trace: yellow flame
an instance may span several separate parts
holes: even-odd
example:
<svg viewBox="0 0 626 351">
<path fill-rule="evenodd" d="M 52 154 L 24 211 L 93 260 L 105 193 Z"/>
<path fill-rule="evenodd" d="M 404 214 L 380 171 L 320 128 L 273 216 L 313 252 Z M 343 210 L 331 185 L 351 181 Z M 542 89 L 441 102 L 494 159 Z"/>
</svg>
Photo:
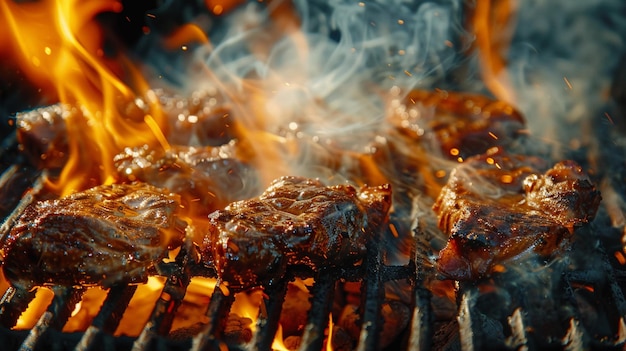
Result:
<svg viewBox="0 0 626 351">
<path fill-rule="evenodd" d="M 14 328 L 15 329 L 31 329 L 36 323 L 40 317 L 45 311 L 47 307 L 51 302 L 55 294 L 50 290 L 46 288 L 39 288 L 36 293 L 35 297 L 30 303 L 27 309 L 20 316 Z"/>
<path fill-rule="evenodd" d="M 279 323 L 271 348 L 274 351 L 292 351 L 288 349 L 284 343 L 284 340 L 282 327 Z"/>
<path fill-rule="evenodd" d="M 165 282 L 165 277 L 149 277 L 147 282 L 138 286 L 125 312 L 114 335 L 126 335 L 137 336 L 142 331 L 143 327 L 147 322 L 154 307 L 162 292 Z"/>
<path fill-rule="evenodd" d="M 34 2 L 0 1 L 0 28 L 10 57 L 34 84 L 38 85 L 48 100 L 66 103 L 73 107 L 66 120 L 69 158 L 59 177 L 48 184 L 51 190 L 63 195 L 92 186 L 114 182 L 116 177 L 112 158 L 125 147 L 144 145 L 169 147 L 163 134 L 164 118 L 155 101 L 148 101 L 150 113 L 138 121 L 131 119 L 122 112 L 140 94 L 144 94 L 149 88 L 138 69 L 123 54 L 106 55 L 103 48 L 105 37 L 96 18 L 98 14 L 106 12 L 121 12 L 122 4 L 115 0 L 100 0 L 90 1 L 68 0 L 62 1 L 43 0 Z"/>
<path fill-rule="evenodd" d="M 327 341 L 326 346 L 326 350 L 328 351 L 332 351 L 333 349 L 332 345 L 333 327 L 334 327 L 333 322 L 332 313 L 329 313 L 328 333 Z"/>
<path fill-rule="evenodd" d="M 71 317 L 73 317 L 77 315 L 80 311 L 82 307 L 82 301 L 79 301 L 76 305 L 74 309 L 71 313 Z"/>
<path fill-rule="evenodd" d="M 235 294 L 235 300 L 231 308 L 231 313 L 234 313 L 242 317 L 251 319 L 253 321 L 250 328 L 254 334 L 256 327 L 256 322 L 258 318 L 259 314 L 259 308 L 263 302 L 263 290 L 255 290 L 250 292 L 243 292 Z"/>
<path fill-rule="evenodd" d="M 493 94 L 498 98 L 508 102 L 514 102 L 514 97 L 513 91 L 506 75 L 506 63 L 505 55 L 510 43 L 513 33 L 513 29 L 515 25 L 515 15 L 518 5 L 518 0 L 512 0 L 496 1 L 488 0 L 477 0 L 470 20 L 470 24 L 476 36 L 476 40 L 475 44 L 479 51 L 481 70 L 481 74 L 486 85 Z"/>
</svg>

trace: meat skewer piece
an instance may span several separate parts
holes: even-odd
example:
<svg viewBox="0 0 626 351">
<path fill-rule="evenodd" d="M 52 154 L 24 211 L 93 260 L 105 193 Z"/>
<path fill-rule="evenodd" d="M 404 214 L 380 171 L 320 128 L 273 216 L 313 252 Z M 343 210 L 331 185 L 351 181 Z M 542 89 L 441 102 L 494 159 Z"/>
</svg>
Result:
<svg viewBox="0 0 626 351">
<path fill-rule="evenodd" d="M 359 191 L 349 185 L 326 186 L 319 181 L 300 177 L 283 177 L 274 181 L 259 197 L 232 203 L 223 210 L 219 210 L 211 214 L 209 232 L 198 247 L 205 264 L 215 264 L 220 277 L 234 287 L 244 288 L 269 283 L 282 277 L 288 265 L 297 265 L 316 270 L 322 267 L 353 265 L 362 260 L 366 252 L 366 243 L 373 238 L 386 220 L 391 203 L 391 189 L 389 185 L 374 187 L 363 186 Z"/>
<path fill-rule="evenodd" d="M 567 241 L 576 227 L 593 220 L 602 197 L 578 164 L 572 161 L 561 162 L 542 173 L 547 168 L 544 161 L 530 156 L 509 155 L 496 148 L 487 153 L 471 158 L 453 170 L 447 183 L 442 190 L 433 208 L 438 214 L 438 225 L 449 237 L 446 245 L 439 253 L 437 268 L 444 276 L 457 280 L 472 280 L 490 275 L 497 264 L 504 264 L 511 260 L 527 257 L 532 253 L 547 258 L 553 256 Z"/>
<path fill-rule="evenodd" d="M 114 284 L 143 282 L 156 262 L 167 256 L 168 249 L 181 245 L 184 238 L 184 225 L 175 215 L 179 207 L 178 197 L 146 184 L 136 183 L 127 185 L 103 185 L 56 200 L 39 201 L 28 206 L 1 244 L 3 273 L 13 286 L 26 289 L 44 285 L 96 285 L 108 287 Z"/>
</svg>

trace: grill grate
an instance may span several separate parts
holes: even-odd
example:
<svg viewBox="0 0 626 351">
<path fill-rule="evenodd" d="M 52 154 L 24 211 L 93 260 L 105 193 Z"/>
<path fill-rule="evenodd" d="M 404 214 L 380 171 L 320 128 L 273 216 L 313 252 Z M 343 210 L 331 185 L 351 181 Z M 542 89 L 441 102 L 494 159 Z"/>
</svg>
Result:
<svg viewBox="0 0 626 351">
<path fill-rule="evenodd" d="M 407 265 L 385 266 L 379 241 L 368 243 L 368 255 L 363 265 L 332 270 L 324 269 L 313 274 L 315 282 L 311 291 L 311 306 L 299 350 L 322 350 L 336 286 L 341 281 L 362 281 L 360 333 L 355 349 L 361 351 L 378 350 L 379 334 L 383 326 L 381 310 L 386 282 L 406 280 L 411 290 L 411 321 L 406 331 L 392 347 L 414 350 L 480 350 L 484 349 L 521 350 L 549 348 L 566 350 L 585 349 L 622 349 L 626 344 L 626 300 L 623 293 L 623 274 L 611 261 L 596 235 L 589 233 L 578 234 L 573 247 L 556 265 L 547 267 L 561 306 L 556 313 L 561 325 L 545 333 L 538 322 L 533 302 L 520 297 L 526 286 L 510 278 L 514 272 L 506 272 L 487 283 L 457 285 L 458 311 L 455 321 L 435 321 L 431 292 L 425 283 L 430 268 L 419 264 L 431 249 L 424 247 L 424 237 L 417 234 Z M 165 286 L 138 338 L 112 336 L 138 286 L 111 286 L 99 312 L 84 333 L 64 333 L 60 332 L 83 292 L 82 288 L 52 287 L 54 298 L 33 329 L 27 331 L 11 330 L 37 292 L 8 288 L 0 300 L 0 339 L 11 350 L 33 350 L 46 349 L 52 345 L 58 350 L 189 350 L 193 351 L 229 349 L 270 350 L 276 332 L 289 280 L 306 274 L 294 268 L 286 273 L 286 278 L 264 287 L 265 300 L 251 341 L 244 345 L 231 342 L 224 335 L 227 318 L 234 301 L 234 295 L 225 293 L 218 284 L 211 297 L 206 310 L 208 322 L 195 337 L 182 340 L 173 340 L 168 336 L 174 319 L 193 276 L 216 277 L 215 272 L 208 271 L 193 262 L 193 248 L 191 244 L 181 249 L 173 262 L 163 263 L 157 267 L 157 273 L 166 278 Z M 26 166 L 16 164 L 5 168 L 0 180 L 0 188 L 10 190 L 8 197 L 11 207 L 5 204 L 6 219 L 1 228 L 2 233 L 8 231 L 25 207 L 37 198 L 47 175 Z M 502 291 L 511 299 L 499 315 L 495 316 L 484 306 L 485 286 Z M 608 315 L 609 327 L 595 329 L 593 316 L 589 316 L 587 301 L 594 301 L 592 308 Z"/>
</svg>

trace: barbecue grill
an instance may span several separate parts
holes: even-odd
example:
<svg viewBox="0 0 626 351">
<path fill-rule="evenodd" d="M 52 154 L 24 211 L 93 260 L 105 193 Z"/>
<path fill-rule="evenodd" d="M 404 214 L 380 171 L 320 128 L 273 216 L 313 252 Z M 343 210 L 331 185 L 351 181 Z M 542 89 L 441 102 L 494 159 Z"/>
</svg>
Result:
<svg viewBox="0 0 626 351">
<path fill-rule="evenodd" d="M 226 284 L 215 287 L 207 304 L 199 309 L 207 321 L 192 332 L 179 334 L 172 327 L 193 278 L 217 278 L 217 273 L 195 263 L 193 242 L 184 244 L 173 259 L 157 265 L 156 272 L 165 282 L 147 320 L 137 336 L 114 335 L 138 287 L 132 284 L 115 285 L 108 289 L 97 314 L 86 329 L 78 332 L 62 332 L 63 328 L 88 288 L 60 286 L 41 288 L 53 291 L 53 298 L 34 326 L 27 330 L 14 329 L 21 314 L 27 310 L 38 292 L 7 287 L 0 301 L 0 340 L 9 350 L 248 350 L 271 350 L 274 342 L 289 283 L 301 278 L 314 278 L 310 290 L 310 306 L 297 350 L 323 350 L 328 336 L 329 316 L 346 282 L 360 282 L 359 331 L 354 350 L 378 350 L 384 323 L 381 311 L 389 285 L 402 285 L 410 313 L 409 321 L 385 350 L 444 350 L 623 349 L 626 344 L 626 301 L 623 293 L 626 283 L 626 260 L 623 255 L 622 230 L 624 225 L 611 216 L 611 209 L 602 208 L 597 219 L 574 235 L 571 246 L 558 257 L 539 266 L 520 262 L 495 273 L 487 279 L 464 282 L 441 281 L 432 263 L 433 255 L 441 246 L 428 219 L 416 214 L 419 204 L 407 202 L 391 216 L 389 228 L 368 243 L 366 259 L 354 267 L 324 268 L 314 272 L 290 266 L 283 278 L 261 287 L 264 297 L 251 336 L 243 341 L 227 336 L 227 323 L 236 296 Z M 1 135 L 0 218 L 5 218 L 0 233 L 7 233 L 29 203 L 52 196 L 45 189 L 46 180 L 53 176 L 48 170 L 37 169 L 20 151 L 13 122 Z M 626 196 L 623 185 L 626 153 L 620 132 L 610 123 L 598 123 L 590 138 L 598 141 L 587 148 L 572 148 L 558 151 L 559 156 L 572 158 L 596 169 L 596 180 L 604 175 L 603 198 Z M 145 4 L 146 8 L 138 9 L 125 2 L 126 15 L 144 16 L 144 11 L 152 9 L 148 24 L 153 31 L 171 31 L 207 8 L 203 2 L 188 1 Z M 389 258 L 396 255 L 385 242 L 399 227 L 410 234 L 404 260 Z M 472 84 L 457 81 L 472 66 L 469 62 L 439 80 L 437 84 L 467 88 Z M 613 88 L 618 104 L 621 98 L 623 74 L 617 72 Z M 22 101 L 10 109 L 10 114 L 29 108 L 33 102 L 22 96 Z M 121 24 L 119 17 L 101 19 L 113 32 Z M 140 26 L 132 28 L 134 35 L 123 44 L 130 46 L 138 45 Z M 608 103 L 606 116 L 622 116 L 619 108 Z M 453 300 L 443 298 L 436 289 L 450 289 Z M 586 155 L 593 146 L 598 146 L 591 161 Z M 602 169 L 613 169 L 612 175 L 600 174 Z M 407 229 L 404 225 L 407 217 L 414 219 Z M 337 32 L 329 31 L 328 36 L 337 36 Z M 22 91 L 31 92 L 25 83 Z M 222 19 L 218 15 L 214 20 L 219 24 Z"/>
</svg>

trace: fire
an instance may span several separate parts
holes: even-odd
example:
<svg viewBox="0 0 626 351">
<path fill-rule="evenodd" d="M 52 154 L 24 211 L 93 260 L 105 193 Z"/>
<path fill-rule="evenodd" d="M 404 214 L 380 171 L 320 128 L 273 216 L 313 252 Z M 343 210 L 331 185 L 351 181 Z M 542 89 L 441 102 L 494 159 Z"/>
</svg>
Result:
<svg viewBox="0 0 626 351">
<path fill-rule="evenodd" d="M 481 74 L 486 85 L 496 97 L 508 102 L 515 102 L 513 91 L 507 75 L 507 62 L 505 55 L 510 44 L 514 29 L 516 25 L 514 16 L 518 6 L 518 1 L 514 0 L 495 1 L 489 0 L 476 0 L 469 22 L 476 37 L 475 44 L 480 60 Z"/>
<path fill-rule="evenodd" d="M 332 313 L 329 313 L 328 333 L 327 339 L 326 342 L 326 349 L 327 351 L 331 351 L 333 350 L 332 341 L 334 324 L 333 323 Z"/>
<path fill-rule="evenodd" d="M 0 3 L 0 28 L 7 37 L 9 52 L 31 81 L 39 85 L 48 100 L 68 104 L 74 108 L 67 118 L 69 159 L 58 178 L 50 182 L 49 187 L 58 194 L 64 195 L 96 185 L 114 182 L 115 172 L 112 163 L 113 156 L 121 151 L 124 146 L 148 144 L 169 147 L 161 133 L 162 117 L 155 103 L 150 106 L 151 111 L 140 121 L 130 121 L 122 117 L 120 103 L 128 103 L 137 97 L 136 91 L 146 91 L 148 86 L 135 66 L 123 54 L 109 55 L 104 48 L 106 39 L 96 18 L 98 14 L 106 12 L 119 12 L 123 9 L 120 2 L 113 0 L 83 1 L 71 0 L 61 1 L 44 0 L 35 2 L 20 2 L 8 1 Z M 125 80 L 132 82 L 131 87 Z"/>
<path fill-rule="evenodd" d="M 283 329 L 281 325 L 279 323 L 274 340 L 271 347 L 273 351 L 291 351 L 284 343 L 283 333 Z"/>
<path fill-rule="evenodd" d="M 256 329 L 256 321 L 259 315 L 259 309 L 263 303 L 263 299 L 264 295 L 262 290 L 256 290 L 248 292 L 243 292 L 235 294 L 235 300 L 231 308 L 231 312 L 241 317 L 249 319 L 253 321 L 250 326 L 251 331 L 254 332 Z"/>
<path fill-rule="evenodd" d="M 104 50 L 106 38 L 95 17 L 102 12 L 121 12 L 122 6 L 118 0 L 99 0 L 87 2 L 76 0 L 42 0 L 35 2 L 0 2 L 0 53 L 8 52 L 30 79 L 41 87 L 47 99 L 73 106 L 67 120 L 70 159 L 59 175 L 50 180 L 48 188 L 61 196 L 99 184 L 116 182 L 117 173 L 111 160 L 124 148 L 145 145 L 150 148 L 171 148 L 167 139 L 168 127 L 156 97 L 142 74 L 142 68 L 121 53 L 111 54 Z M 318 80 L 319 71 L 303 69 L 313 65 L 307 60 L 317 49 L 300 29 L 302 24 L 290 1 L 270 2 L 271 25 L 259 29 L 264 35 L 247 40 L 243 45 L 254 61 L 263 67 L 243 78 L 219 63 L 223 58 L 217 54 L 206 61 L 199 76 L 230 92 L 237 114 L 237 135 L 254 149 L 251 159 L 265 184 L 281 175 L 297 173 L 316 174 L 316 170 L 297 168 L 318 166 L 320 162 L 307 162 L 309 157 L 330 159 L 338 165 L 321 165 L 322 171 L 343 177 L 347 166 L 360 172 L 352 181 L 375 185 L 389 182 L 374 157 L 360 148 L 342 150 L 344 159 L 336 160 L 330 150 L 335 146 L 324 142 L 340 140 L 343 135 L 363 131 L 351 129 L 353 121 L 343 121 L 369 109 L 379 113 L 375 103 L 367 104 L 360 100 L 352 104 L 366 106 L 347 111 L 337 108 L 333 96 L 347 101 L 363 92 L 341 95 L 345 85 L 366 85 L 344 73 L 363 69 L 360 62 L 370 59 L 364 51 L 383 44 L 388 38 L 365 39 L 363 43 L 350 43 L 348 50 L 322 54 L 331 66 L 343 62 L 350 63 Z M 511 40 L 517 1 L 477 0 L 469 23 L 476 35 L 476 43 L 484 82 L 494 95 L 505 101 L 516 100 L 507 77 L 505 53 Z M 163 287 L 163 279 L 153 277 L 138 289 L 116 334 L 138 335 L 143 324 L 136 322 L 147 319 Z M 189 51 L 192 43 L 216 52 L 201 26 L 185 23 L 163 40 L 163 47 L 173 51 Z M 230 313 L 252 320 L 250 327 L 254 333 L 256 319 L 264 315 L 263 290 L 237 293 Z M 31 328 L 52 297 L 48 289 L 39 289 L 33 307 L 21 316 L 16 328 Z M 186 299 L 195 298 L 194 303 L 204 305 L 217 283 L 213 279 L 193 278 L 188 288 Z M 242 4 L 241 0 L 205 0 L 204 5 L 215 15 L 219 16 Z M 449 169 L 434 168 L 433 174 L 423 173 L 431 195 L 439 192 L 440 184 L 449 174 Z M 454 287 L 450 281 L 434 282 L 430 288 L 434 294 L 454 300 Z M 412 62 L 401 67 L 402 75 L 388 79 L 419 79 L 420 65 Z M 88 321 L 97 311 L 98 302 L 78 304 L 72 316 L 76 318 L 89 312 Z M 279 326 L 272 348 L 276 350 L 288 350 L 283 341 L 283 329 Z M 393 47 L 401 57 L 417 56 L 413 47 Z M 130 103 L 147 112 L 133 117 L 124 110 Z M 326 350 L 332 350 L 333 321 L 330 314 Z M 356 16 L 373 5 L 360 2 L 351 11 Z M 460 149 L 450 148 L 449 155 L 459 162 L 464 162 Z M 626 262 L 624 254 L 618 250 L 614 256 L 622 265 Z M 310 145 L 297 138 L 309 134 L 314 135 Z M 391 223 L 389 229 L 396 238 L 403 235 Z M 291 49 L 277 54 L 273 48 L 282 45 Z M 406 19 L 393 19 L 402 27 L 410 20 L 408 13 Z M 286 127 L 286 134 L 271 129 L 279 125 Z M 416 154 L 417 160 L 425 164 L 431 160 Z M 344 33 L 341 44 L 355 39 Z M 507 175 L 500 180 L 508 185 L 513 179 Z M 94 289 L 93 293 L 103 298 L 104 290 Z M 187 222 L 199 223 L 202 219 L 188 218 Z M 240 25 L 244 31 L 249 23 L 242 20 Z M 496 141 L 501 137 L 491 132 L 489 136 Z M 452 49 L 453 43 L 446 39 L 444 45 Z M 562 77 L 571 90 L 572 85 L 567 77 Z M 308 284 L 296 281 L 305 291 Z M 375 88 L 384 91 L 387 87 L 381 84 Z M 498 265 L 495 270 L 504 271 L 506 267 Z M 358 135 L 349 141 L 357 144 Z M 488 158 L 486 163 L 493 164 L 495 160 Z"/>
<path fill-rule="evenodd" d="M 20 317 L 15 325 L 14 329 L 29 329 L 33 327 L 38 320 L 40 316 L 44 313 L 47 307 L 53 299 L 54 295 L 52 291 L 48 289 L 38 289 L 34 298 L 29 305 L 29 307 Z"/>
</svg>

